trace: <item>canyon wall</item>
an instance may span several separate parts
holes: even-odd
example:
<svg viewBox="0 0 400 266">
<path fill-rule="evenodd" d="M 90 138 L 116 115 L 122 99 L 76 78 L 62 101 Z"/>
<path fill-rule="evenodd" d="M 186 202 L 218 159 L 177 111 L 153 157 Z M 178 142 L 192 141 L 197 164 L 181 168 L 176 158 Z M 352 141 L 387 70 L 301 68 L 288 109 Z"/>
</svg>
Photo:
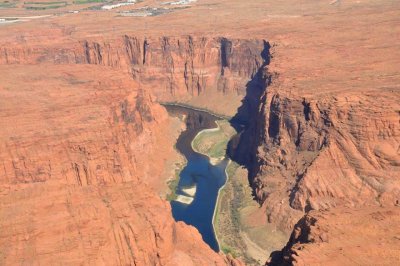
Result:
<svg viewBox="0 0 400 266">
<path fill-rule="evenodd" d="M 395 100 L 381 95 L 377 92 L 372 91 L 364 95 L 355 95 L 350 92 L 346 95 L 331 95 L 315 99 L 289 96 L 276 90 L 271 86 L 261 95 L 259 108 L 253 116 L 257 117 L 241 136 L 243 143 L 239 142 L 236 157 L 249 167 L 252 182 L 257 200 L 266 206 L 268 219 L 291 228 L 303 212 L 329 208 L 337 206 L 384 205 L 392 206 L 398 204 L 400 195 L 400 184 L 398 179 L 400 160 L 398 149 L 400 134 L 399 113 L 390 107 L 395 105 Z"/>
<path fill-rule="evenodd" d="M 396 265 L 400 258 L 398 247 L 400 240 L 398 236 L 399 232 L 399 207 L 368 207 L 366 208 L 355 208 L 333 209 L 321 212 L 311 211 L 296 224 L 287 245 L 283 248 L 282 252 L 274 252 L 266 265 L 352 265 L 356 264 L 363 265 L 368 265 L 372 262 L 376 261 L 381 265 Z"/>
<path fill-rule="evenodd" d="M 156 103 L 148 91 L 139 88 L 138 84 L 126 72 L 99 65 L 77 65 L 40 63 L 32 64 L 1 65 L 0 106 L 2 126 L 1 131 L 0 210 L 0 264 L 56 264 L 61 262 L 66 264 L 149 265 L 223 265 L 240 263 L 230 258 L 217 254 L 202 241 L 201 236 L 195 228 L 173 221 L 169 204 L 157 195 L 166 190 L 166 181 L 170 173 L 165 172 L 167 161 L 178 156 L 172 147 L 179 132 L 173 128 L 165 109 Z"/>
<path fill-rule="evenodd" d="M 3 87 L 4 98 L 10 99 L 21 90 L 11 83 L 15 79 L 34 86 L 24 88 L 29 92 L 23 102 L 11 102 L 4 107 L 3 118 L 7 125 L 3 144 L 1 180 L 8 210 L 19 207 L 10 203 L 15 194 L 10 191 L 21 186 L 22 191 L 30 191 L 31 186 L 43 186 L 62 191 L 71 186 L 76 197 L 96 201 L 90 190 L 105 186 L 112 195 L 115 186 L 135 194 L 139 186 L 159 194 L 165 182 L 158 179 L 163 171 L 161 167 L 173 152 L 164 150 L 166 142 L 172 148 L 173 139 L 167 139 L 167 114 L 155 101 L 187 103 L 227 115 L 235 115 L 233 120 L 245 128 L 230 143 L 229 152 L 233 159 L 247 167 L 255 198 L 262 208 L 266 223 L 274 225 L 280 232 L 289 233 L 305 213 L 328 209 L 386 207 L 390 208 L 399 204 L 400 196 L 399 171 L 400 163 L 399 152 L 400 132 L 398 105 L 399 94 L 388 89 L 370 89 L 362 94 L 348 90 L 338 95 L 328 90 L 315 96 L 291 91 L 280 85 L 280 70 L 269 66 L 274 49 L 265 41 L 218 38 L 181 37 L 141 38 L 124 36 L 110 41 L 87 40 L 60 45 L 38 46 L 23 44 L 2 46 L 0 61 L 4 69 L 11 67 L 19 75 L 8 72 L 5 76 L 8 80 Z M 175 229 L 163 233 L 172 249 L 165 253 L 160 263 L 165 264 L 176 259 L 196 261 L 205 254 L 216 263 L 228 263 L 227 259 L 213 253 L 202 243 L 198 253 L 188 257 L 187 249 L 173 239 L 186 239 L 193 231 L 176 236 Z M 153 248 L 143 252 L 143 261 L 153 262 Z M 10 221 L 26 218 L 33 214 L 20 213 L 10 217 Z M 15 259 L 38 258 L 30 253 L 18 253 Z M 21 234 L 29 221 L 25 220 L 23 226 L 16 228 L 11 237 Z M 44 73 L 42 67 L 56 68 L 60 74 Z M 33 205 L 40 210 L 43 199 L 41 194 Z M 65 83 L 44 84 L 39 80 L 58 80 Z M 163 215 L 170 217 L 172 229 L 176 226 L 167 208 Z M 133 199 L 132 207 L 141 205 L 142 199 Z M 136 257 L 129 255 L 118 260 L 128 261 Z M 99 220 L 108 221 L 113 226 L 115 220 L 103 217 Z M 35 230 L 42 232 L 45 225 L 38 224 Z M 131 249 L 134 243 L 129 242 L 122 250 Z M 30 192 L 23 192 L 22 201 L 26 200 Z M 32 208 L 32 205 L 21 205 L 23 210 Z M 123 233 L 123 239 L 130 238 L 130 233 Z M 69 224 L 59 230 L 68 232 Z M 33 98 L 37 107 L 29 107 Z M 183 232 L 192 230 L 182 225 Z M 111 241 L 109 235 L 100 237 Z M 16 225 L 4 223 L 8 228 Z M 13 127 L 14 121 L 22 121 Z M 7 254 L 15 254 L 12 248 Z M 387 97 L 392 92 L 396 97 Z"/>
<path fill-rule="evenodd" d="M 45 45 L 24 42 L 2 45 L 0 56 L 0 67 L 5 70 L 2 79 L 2 93 L 7 102 L 3 107 L 2 118 L 7 126 L 3 129 L 0 178 L 5 219 L 1 226 L 11 229 L 3 232 L 3 239 L 8 239 L 13 243 L 20 243 L 20 235 L 27 239 L 21 246 L 12 244 L 5 249 L 3 261 L 10 264 L 25 261 L 32 263 L 53 263 L 62 249 L 65 255 L 62 260 L 69 263 L 188 264 L 241 264 L 237 260 L 216 254 L 204 243 L 196 230 L 173 221 L 169 206 L 155 195 L 165 195 L 167 178 L 171 173 L 166 172 L 167 162 L 176 156 L 173 146 L 179 130 L 174 128 L 164 109 L 155 101 L 184 102 L 232 116 L 246 92 L 246 83 L 257 74 L 263 63 L 262 52 L 266 42 L 255 40 L 181 37 L 141 38 L 124 36 L 107 41 L 51 42 Z M 40 219 L 56 225 L 50 232 Z M 153 240 L 144 244 L 144 235 L 155 236 Z M 112 257 L 99 256 L 105 252 L 112 252 Z M 158 210 L 148 214 L 144 213 L 147 208 Z M 189 255 L 192 246 L 196 245 L 196 251 Z M 162 225 L 163 216 L 167 224 Z M 22 210 L 13 213 L 13 209 Z"/>
<path fill-rule="evenodd" d="M 114 39 L 109 41 L 87 40 L 65 44 L 52 44 L 48 46 L 38 46 L 26 44 L 14 45 L 3 44 L 0 50 L 0 64 L 39 64 L 43 63 L 60 64 L 90 64 L 107 66 L 129 72 L 135 81 L 142 87 L 152 91 L 160 101 L 173 102 L 185 102 L 199 107 L 211 109 L 222 114 L 233 115 L 242 98 L 244 97 L 246 84 L 256 73 L 262 64 L 261 52 L 264 44 L 262 40 L 252 40 L 203 37 L 169 37 L 151 38 L 129 36 L 125 35 L 119 39 Z"/>
<path fill-rule="evenodd" d="M 44 182 L 54 182 L 72 185 L 86 186 L 125 182 L 138 180 L 138 175 L 147 180 L 160 170 L 144 169 L 144 162 L 135 151 L 145 146 L 152 147 L 144 157 L 150 156 L 157 140 L 163 139 L 155 128 L 167 123 L 168 118 L 163 108 L 155 104 L 151 96 L 145 91 L 136 89 L 137 85 L 125 75 L 105 68 L 81 67 L 53 67 L 61 73 L 46 69 L 48 76 L 58 81 L 45 81 L 41 66 L 17 66 L 18 74 L 13 74 L 7 71 L 2 83 L 4 96 L 8 101 L 3 107 L 2 118 L 6 127 L 3 132 L 3 152 L 1 156 L 3 166 L 0 172 L 2 184 L 20 184 Z M 87 70 L 92 72 L 90 77 L 86 75 Z M 28 83 L 22 85 L 18 79 Z M 104 77 L 100 76 L 101 71 L 105 72 Z M 13 121 L 19 121 L 13 127 Z M 16 81 L 11 78 L 16 75 Z M 17 92 L 19 97 L 13 97 Z M 57 140 L 56 136 L 63 136 Z M 51 163 L 55 159 L 55 166 Z M 78 69 L 84 72 L 77 73 Z"/>
<path fill-rule="evenodd" d="M 281 232 L 290 232 L 304 213 L 335 209 L 334 214 L 346 210 L 351 213 L 351 208 L 364 210 L 382 207 L 396 209 L 400 201 L 400 157 L 399 153 L 400 131 L 398 105 L 399 93 L 392 90 L 370 89 L 362 94 L 350 90 L 339 95 L 328 91 L 317 96 L 303 95 L 282 88 L 281 80 L 274 67 L 266 65 L 262 75 L 248 83 L 253 84 L 235 118 L 239 120 L 244 119 L 246 126 L 244 131 L 231 140 L 229 150 L 231 157 L 249 168 L 249 180 L 253 189 L 255 198 L 264 210 L 268 223 L 275 225 Z M 292 264 L 295 260 L 311 262 L 306 259 L 310 254 L 304 254 L 299 258 L 290 260 Z M 378 232 L 383 235 L 397 234 L 392 227 L 389 232 Z M 384 257 L 385 251 L 383 247 L 376 252 Z M 282 251 L 287 258 L 290 247 Z M 395 261 L 393 256 L 383 262 Z M 289 243 L 293 243 L 300 240 L 291 239 Z M 308 265 L 306 262 L 298 265 Z"/>
</svg>

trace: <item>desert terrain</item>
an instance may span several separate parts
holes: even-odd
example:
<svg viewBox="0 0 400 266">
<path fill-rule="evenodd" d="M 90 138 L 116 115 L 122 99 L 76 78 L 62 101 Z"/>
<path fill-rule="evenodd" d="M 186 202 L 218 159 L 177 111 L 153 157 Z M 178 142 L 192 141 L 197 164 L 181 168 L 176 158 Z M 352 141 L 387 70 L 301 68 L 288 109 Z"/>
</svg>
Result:
<svg viewBox="0 0 400 266">
<path fill-rule="evenodd" d="M 38 1 L 0 0 L 0 265 L 389 265 L 396 265 L 400 260 L 400 26 L 400 2 L 391 0 L 279 1 L 249 0 L 124 1 L 94 0 Z M 220 131 L 204 135 L 194 143 L 197 150 L 217 160 L 227 153 L 231 161 L 226 170 L 228 179 L 220 191 L 213 223 L 221 251 L 212 251 L 195 227 L 174 220 L 169 203 L 179 171 L 186 162 L 174 147 L 186 121 L 168 115 L 161 103 L 174 103 L 204 110 L 224 117 Z M 231 127 L 241 124 L 235 133 Z"/>
</svg>

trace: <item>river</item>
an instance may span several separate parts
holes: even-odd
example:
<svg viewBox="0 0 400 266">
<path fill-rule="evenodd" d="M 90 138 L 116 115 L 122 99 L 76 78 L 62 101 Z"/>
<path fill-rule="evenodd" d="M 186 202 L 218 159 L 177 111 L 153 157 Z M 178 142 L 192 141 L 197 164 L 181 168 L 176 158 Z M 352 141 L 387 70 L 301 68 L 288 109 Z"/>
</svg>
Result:
<svg viewBox="0 0 400 266">
<path fill-rule="evenodd" d="M 178 199 L 171 202 L 173 216 L 176 221 L 182 221 L 197 228 L 205 242 L 215 251 L 219 252 L 219 246 L 214 232 L 213 223 L 213 217 L 219 190 L 226 182 L 226 175 L 225 170 L 228 163 L 228 159 L 223 160 L 215 165 L 211 164 L 208 157 L 193 150 L 192 143 L 197 133 L 205 129 L 217 128 L 215 121 L 221 118 L 201 110 L 196 110 L 188 107 L 172 105 L 164 105 L 170 115 L 184 117 L 187 129 L 181 133 L 176 144 L 176 149 L 186 157 L 187 164 L 180 173 L 180 178 L 176 192 Z"/>
</svg>

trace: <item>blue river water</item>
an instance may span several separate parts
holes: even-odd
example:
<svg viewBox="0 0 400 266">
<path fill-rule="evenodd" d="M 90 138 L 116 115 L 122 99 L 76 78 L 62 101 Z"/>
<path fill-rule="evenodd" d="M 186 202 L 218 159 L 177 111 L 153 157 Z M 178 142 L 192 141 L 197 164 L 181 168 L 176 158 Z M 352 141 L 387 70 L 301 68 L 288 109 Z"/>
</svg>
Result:
<svg viewBox="0 0 400 266">
<path fill-rule="evenodd" d="M 187 158 L 187 164 L 180 173 L 180 180 L 175 194 L 184 195 L 182 188 L 186 188 L 196 186 L 197 190 L 193 200 L 190 204 L 186 204 L 176 201 L 171 201 L 171 204 L 173 216 L 176 221 L 182 221 L 197 228 L 205 242 L 215 251 L 219 252 L 219 246 L 215 236 L 213 225 L 213 217 L 219 190 L 226 182 L 226 175 L 225 170 L 229 159 L 225 159 L 216 165 L 212 165 L 208 157 L 198 153 L 193 150 L 191 143 L 196 134 L 202 130 L 208 128 L 214 128 L 217 126 L 215 122 L 219 118 L 208 113 L 180 106 L 166 106 L 169 113 L 176 116 L 181 115 L 185 117 L 187 128 L 180 136 L 177 141 L 176 148 Z"/>
</svg>

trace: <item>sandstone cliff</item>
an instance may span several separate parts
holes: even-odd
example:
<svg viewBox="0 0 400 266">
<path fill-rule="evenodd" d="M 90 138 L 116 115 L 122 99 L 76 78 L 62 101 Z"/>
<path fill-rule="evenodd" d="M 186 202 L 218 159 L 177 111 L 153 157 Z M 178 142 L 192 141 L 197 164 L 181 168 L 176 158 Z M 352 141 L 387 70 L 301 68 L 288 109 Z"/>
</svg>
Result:
<svg viewBox="0 0 400 266">
<path fill-rule="evenodd" d="M 400 259 L 400 256 L 398 248 L 400 244 L 399 233 L 399 215 L 400 208 L 396 207 L 377 208 L 340 208 L 320 212 L 312 211 L 299 221 L 296 225 L 288 243 L 281 252 L 275 252 L 267 265 L 368 265 L 375 261 L 380 265 L 396 265 Z"/>
<path fill-rule="evenodd" d="M 120 38 L 107 41 L 87 40 L 65 44 L 61 43 L 38 46 L 28 44 L 10 45 L 4 42 L 0 51 L 0 64 L 40 64 L 44 63 L 59 64 L 90 64 L 107 66 L 129 72 L 134 80 L 138 82 L 139 86 L 151 89 L 160 101 L 187 102 L 200 107 L 212 109 L 223 114 L 233 115 L 240 101 L 245 96 L 245 83 L 254 76 L 262 64 L 262 58 L 260 54 L 263 48 L 263 42 L 259 40 L 233 39 L 209 37 L 170 37 L 166 36 L 157 38 L 152 37 L 146 38 L 126 35 Z M 225 106 L 220 105 L 225 102 Z"/>
<path fill-rule="evenodd" d="M 303 212 L 334 207 L 339 205 L 350 206 L 375 205 L 393 206 L 399 202 L 400 192 L 400 184 L 398 178 L 400 159 L 398 152 L 398 146 L 400 134 L 399 115 L 395 109 L 397 96 L 393 98 L 387 98 L 378 91 L 370 91 L 363 95 L 357 95 L 351 92 L 340 95 L 327 95 L 317 99 L 300 97 L 279 92 L 273 85 L 268 87 L 266 79 L 264 86 L 266 90 L 258 97 L 259 108 L 246 108 L 255 112 L 250 116 L 258 118 L 249 121 L 250 125 L 241 136 L 241 142 L 236 141 L 237 149 L 235 157 L 249 167 L 251 180 L 257 200 L 265 206 L 269 220 L 291 228 Z"/>
<path fill-rule="evenodd" d="M 321 91 L 317 96 L 295 92 L 282 87 L 282 79 L 275 71 L 277 67 L 266 65 L 260 71 L 260 75 L 254 77 L 248 84 L 247 95 L 234 120 L 244 121 L 245 130 L 231 140 L 229 152 L 235 160 L 247 166 L 249 170 L 249 179 L 253 189 L 255 198 L 263 209 L 268 221 L 284 232 L 290 232 L 304 213 L 328 210 L 338 208 L 337 214 L 345 208 L 354 208 L 354 212 L 382 207 L 394 209 L 394 217 L 400 200 L 400 183 L 399 179 L 400 167 L 399 145 L 400 141 L 399 104 L 400 94 L 392 89 L 370 88 L 362 94 L 357 91 L 344 91 L 339 94 Z M 318 264 L 319 261 L 308 260 L 308 256 L 312 257 L 317 251 L 311 254 L 302 254 L 299 259 L 289 259 L 285 261 L 307 261 L 299 265 Z M 382 234 L 382 238 L 388 238 L 397 233 L 392 230 L 386 236 L 380 227 L 376 233 Z M 385 256 L 385 247 L 376 251 L 377 256 Z M 329 215 L 335 214 L 326 213 L 326 221 L 330 220 Z M 396 261 L 393 256 L 387 261 Z M 282 251 L 287 254 L 289 247 Z M 324 263 L 330 262 L 328 256 Z M 315 239 L 320 232 L 315 232 Z M 297 240 L 291 240 L 290 245 Z M 336 236 L 337 231 L 331 234 Z"/>
<path fill-rule="evenodd" d="M 1 110 L 2 128 L 1 132 L 0 209 L 0 265 L 34 264 L 137 265 L 222 265 L 240 263 L 230 258 L 226 258 L 212 251 L 202 240 L 196 229 L 173 220 L 169 204 L 156 194 L 164 190 L 167 176 L 163 175 L 166 160 L 174 156 L 173 145 L 174 137 L 169 130 L 169 119 L 164 108 L 155 103 L 149 93 L 139 89 L 136 83 L 125 73 L 101 66 L 77 66 L 40 64 L 36 65 L 0 66 L 2 73 L 0 91 L 2 101 Z"/>
<path fill-rule="evenodd" d="M 10 101 L 4 108 L 4 121 L 11 126 L 13 121 L 21 121 L 14 128 L 5 130 L 2 176 L 1 181 L 8 190 L 15 184 L 45 183 L 53 185 L 102 186 L 130 182 L 143 182 L 157 192 L 160 188 L 161 167 L 169 155 L 159 145 L 169 134 L 164 131 L 167 118 L 165 112 L 147 92 L 155 93 L 159 100 L 187 102 L 231 114 L 237 104 L 233 104 L 227 109 L 221 104 L 220 99 L 235 102 L 244 96 L 244 100 L 234 119 L 245 125 L 245 130 L 231 142 L 231 153 L 234 158 L 248 167 L 250 180 L 256 200 L 263 206 L 268 223 L 276 225 L 282 231 L 289 232 L 305 212 L 341 206 L 359 207 L 366 206 L 393 206 L 399 202 L 398 172 L 400 163 L 398 154 L 399 130 L 397 103 L 398 95 L 389 99 L 383 91 L 371 89 L 363 95 L 351 91 L 337 95 L 328 92 L 317 97 L 282 90 L 278 71 L 268 66 L 271 60 L 270 44 L 262 41 L 217 38 L 169 37 L 143 39 L 125 36 L 108 42 L 85 41 L 65 44 L 65 49 L 58 46 L 32 47 L 28 45 L 4 46 L 0 57 L 2 64 L 13 67 L 4 77 L 3 94 L 11 100 L 18 90 L 10 84 L 15 80 L 20 80 L 34 87 L 25 87 L 26 93 L 16 102 Z M 63 74 L 50 73 L 50 78 L 38 70 L 41 66 L 51 67 Z M 41 79 L 54 80 L 50 89 L 42 89 Z M 37 132 L 36 125 L 33 121 L 39 121 L 41 130 Z M 150 157 L 156 160 L 151 166 L 147 163 Z M 16 69 L 26 74 L 18 75 Z M 68 105 L 62 101 L 69 98 Z M 67 88 L 75 88 L 75 93 Z M 211 101 L 209 95 L 215 96 Z"/>
</svg>

